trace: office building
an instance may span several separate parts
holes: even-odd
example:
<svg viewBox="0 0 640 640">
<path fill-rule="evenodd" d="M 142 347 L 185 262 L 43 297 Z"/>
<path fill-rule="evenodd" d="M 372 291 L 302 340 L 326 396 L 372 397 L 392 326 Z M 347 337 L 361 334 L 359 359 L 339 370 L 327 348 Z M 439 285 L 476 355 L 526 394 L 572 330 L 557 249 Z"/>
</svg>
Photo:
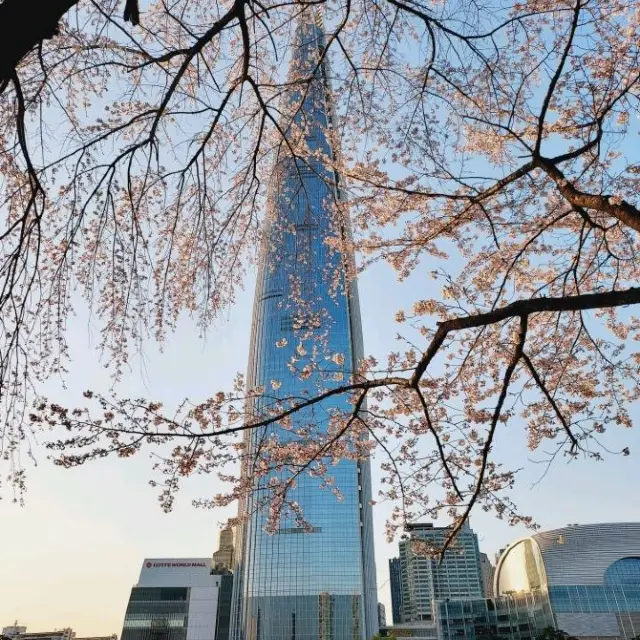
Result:
<svg viewBox="0 0 640 640">
<path fill-rule="evenodd" d="M 494 594 L 493 589 L 493 585 L 495 569 L 486 553 L 480 553 L 480 562 L 484 596 L 486 598 L 492 598 Z"/>
<path fill-rule="evenodd" d="M 544 629 L 553 626 L 553 619 L 547 595 L 538 592 L 493 598 L 438 600 L 434 602 L 434 614 L 438 640 L 483 640 L 491 638 L 495 640 L 536 640 Z"/>
<path fill-rule="evenodd" d="M 213 568 L 220 573 L 229 572 L 233 570 L 234 564 L 234 535 L 232 527 L 228 525 L 220 531 L 218 550 L 213 553 Z"/>
<path fill-rule="evenodd" d="M 495 587 L 496 594 L 543 594 L 548 595 L 556 626 L 571 636 L 596 640 L 630 639 L 640 634 L 640 523 L 608 523 L 604 524 L 573 525 L 519 539 L 505 549 L 496 568 Z"/>
<path fill-rule="evenodd" d="M 213 572 L 210 558 L 172 558 L 168 559 L 144 559 L 138 582 L 132 589 L 124 621 L 121 640 L 215 640 L 222 576 Z"/>
<path fill-rule="evenodd" d="M 392 611 L 392 624 L 397 625 L 403 621 L 401 616 L 402 606 L 402 583 L 400 558 L 393 558 L 389 560 L 389 569 Z"/>
<path fill-rule="evenodd" d="M 233 577 L 232 572 L 234 564 L 235 553 L 234 544 L 234 532 L 232 527 L 228 525 L 221 530 L 219 538 L 219 546 L 218 550 L 214 552 L 212 559 L 213 572 L 220 575 L 220 587 L 216 625 L 215 640 L 229 640 L 231 617 L 233 586 Z"/>
<path fill-rule="evenodd" d="M 231 611 L 232 607 L 233 579 L 233 575 L 225 570 L 220 576 L 220 586 L 216 624 L 215 640 L 229 640 L 230 634 Z"/>
<path fill-rule="evenodd" d="M 385 627 L 386 627 L 387 622 L 386 621 L 386 608 L 384 604 L 382 603 L 378 603 L 378 623 L 380 628 Z"/>
<path fill-rule="evenodd" d="M 321 389 L 330 389 L 349 379 L 363 353 L 356 283 L 346 277 L 355 260 L 349 245 L 349 224 L 336 213 L 334 205 L 342 198 L 340 179 L 322 158 L 334 158 L 329 132 L 333 116 L 323 27 L 308 7 L 297 25 L 290 69 L 291 92 L 283 99 L 281 129 L 288 131 L 303 131 L 307 150 L 298 149 L 295 158 L 284 144 L 278 153 L 272 176 L 255 299 L 248 376 L 249 387 L 269 390 L 251 406 L 255 415 L 264 415 L 277 401 L 315 395 Z M 273 532 L 265 531 L 269 507 L 262 499 L 270 482 L 288 482 L 295 470 L 285 467 L 255 481 L 254 493 L 242 500 L 234 586 L 232 640 L 369 640 L 378 630 L 377 594 L 372 532 L 370 468 L 368 460 L 342 460 L 330 466 L 331 486 L 327 488 L 325 480 L 306 471 L 297 476 L 286 497 L 300 508 L 308 525 L 303 527 L 293 508 L 282 515 Z M 336 396 L 295 414 L 291 425 L 274 423 L 247 433 L 246 448 L 250 455 L 264 450 L 264 442 L 314 442 L 327 436 L 334 415 L 352 413 L 353 407 L 348 397 Z M 311 77 L 310 84 L 296 84 L 297 79 Z M 330 487 L 338 487 L 342 499 L 338 500 Z"/>
<path fill-rule="evenodd" d="M 480 600 L 483 596 L 483 585 L 477 536 L 467 524 L 461 529 L 453 546 L 446 551 L 441 562 L 438 552 L 434 556 L 425 555 L 422 542 L 436 550 L 442 548 L 451 529 L 446 527 L 436 527 L 431 523 L 407 525 L 405 539 L 400 541 L 399 548 L 402 599 L 401 608 L 402 623 L 428 621 L 433 619 L 432 601 L 442 599 L 476 598 Z"/>
</svg>

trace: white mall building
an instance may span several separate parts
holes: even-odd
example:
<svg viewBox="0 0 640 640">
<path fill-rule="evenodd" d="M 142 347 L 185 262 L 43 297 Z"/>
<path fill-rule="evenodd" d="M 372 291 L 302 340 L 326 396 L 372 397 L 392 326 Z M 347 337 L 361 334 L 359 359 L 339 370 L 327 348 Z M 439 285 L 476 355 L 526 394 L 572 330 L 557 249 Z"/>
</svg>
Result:
<svg viewBox="0 0 640 640">
<path fill-rule="evenodd" d="M 132 589 L 124 621 L 121 640 L 211 640 L 216 637 L 219 598 L 223 576 L 213 573 L 210 558 L 147 558 L 143 562 L 138 583 Z"/>
</svg>

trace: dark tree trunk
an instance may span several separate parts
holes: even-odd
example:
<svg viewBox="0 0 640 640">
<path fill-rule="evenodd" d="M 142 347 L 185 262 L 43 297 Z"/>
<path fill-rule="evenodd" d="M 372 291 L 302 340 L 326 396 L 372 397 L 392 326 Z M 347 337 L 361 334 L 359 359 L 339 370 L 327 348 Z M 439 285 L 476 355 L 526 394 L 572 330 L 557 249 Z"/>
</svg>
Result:
<svg viewBox="0 0 640 640">
<path fill-rule="evenodd" d="M 70 8 L 79 2 L 79 0 L 4 0 L 0 5 L 0 89 L 13 76 L 17 65 L 25 55 L 44 40 L 56 35 L 59 21 Z"/>
</svg>

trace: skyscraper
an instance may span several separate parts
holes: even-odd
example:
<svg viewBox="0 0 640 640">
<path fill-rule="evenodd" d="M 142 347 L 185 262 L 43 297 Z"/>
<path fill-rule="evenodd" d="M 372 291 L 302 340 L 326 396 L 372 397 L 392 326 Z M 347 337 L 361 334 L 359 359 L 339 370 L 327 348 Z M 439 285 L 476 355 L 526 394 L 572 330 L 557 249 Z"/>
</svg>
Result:
<svg viewBox="0 0 640 640">
<path fill-rule="evenodd" d="M 248 385 L 269 390 L 251 407 L 255 415 L 264 415 L 271 403 L 288 398 L 304 398 L 347 380 L 363 355 L 356 284 L 345 276 L 353 263 L 352 252 L 331 246 L 328 240 L 348 241 L 350 230 L 332 211 L 342 197 L 339 176 L 322 160 L 338 153 L 331 143 L 332 108 L 327 61 L 322 59 L 326 39 L 319 21 L 306 19 L 298 24 L 289 77 L 293 87 L 281 110 L 288 114 L 280 126 L 294 135 L 302 131 L 308 149 L 293 156 L 286 145 L 278 154 L 272 177 L 254 307 Z M 241 520 L 234 585 L 234 611 L 231 640 L 368 640 L 378 631 L 376 582 L 372 532 L 370 471 L 368 461 L 342 460 L 329 470 L 334 484 L 322 490 L 323 479 L 301 472 L 287 496 L 300 505 L 311 532 L 291 510 L 280 517 L 275 533 L 264 531 L 268 517 L 258 499 L 269 478 L 256 480 L 255 492 L 241 503 Z M 259 458 L 262 443 L 277 436 L 279 443 L 324 436 L 331 427 L 331 415 L 354 410 L 348 399 L 337 396 L 296 414 L 289 428 L 276 424 L 252 431 L 246 438 L 247 452 Z M 272 472 L 271 478 L 282 480 L 290 477 L 291 468 Z M 312 76 L 312 82 L 295 84 L 297 80 Z M 330 488 L 339 490 L 340 500 Z"/>
</svg>

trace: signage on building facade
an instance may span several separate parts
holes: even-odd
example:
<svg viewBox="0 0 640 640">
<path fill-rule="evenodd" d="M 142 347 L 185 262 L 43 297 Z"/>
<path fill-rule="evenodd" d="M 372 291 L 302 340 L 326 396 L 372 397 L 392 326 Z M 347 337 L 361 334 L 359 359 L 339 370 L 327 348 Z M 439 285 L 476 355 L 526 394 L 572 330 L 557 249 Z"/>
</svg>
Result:
<svg viewBox="0 0 640 640">
<path fill-rule="evenodd" d="M 199 567 L 206 568 L 207 566 L 205 562 L 153 562 L 147 561 L 145 566 L 148 568 L 164 568 L 187 567 L 185 568 Z"/>
</svg>

